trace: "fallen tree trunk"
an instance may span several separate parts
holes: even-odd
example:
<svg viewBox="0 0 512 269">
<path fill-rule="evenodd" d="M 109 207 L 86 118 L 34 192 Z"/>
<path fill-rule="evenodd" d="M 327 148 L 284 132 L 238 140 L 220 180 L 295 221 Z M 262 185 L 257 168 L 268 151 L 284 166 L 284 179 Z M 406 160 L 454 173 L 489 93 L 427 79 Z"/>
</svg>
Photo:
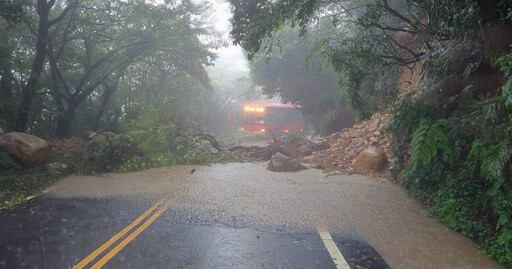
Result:
<svg viewBox="0 0 512 269">
<path fill-rule="evenodd" d="M 228 147 L 222 147 L 218 141 L 211 135 L 203 133 L 195 135 L 197 138 L 208 141 L 215 150 L 220 151 L 233 151 L 238 150 L 247 152 L 249 157 L 255 158 L 259 158 L 265 160 L 270 160 L 271 157 L 278 152 L 284 154 L 284 146 L 279 141 L 275 140 L 275 142 L 264 147 L 260 146 L 248 146 L 236 145 Z"/>
</svg>

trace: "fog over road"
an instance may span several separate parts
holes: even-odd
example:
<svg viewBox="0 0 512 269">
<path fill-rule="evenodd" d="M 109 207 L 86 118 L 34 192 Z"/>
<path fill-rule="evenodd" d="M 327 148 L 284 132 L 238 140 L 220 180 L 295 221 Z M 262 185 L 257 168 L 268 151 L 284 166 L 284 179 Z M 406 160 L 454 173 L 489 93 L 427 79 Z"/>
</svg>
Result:
<svg viewBox="0 0 512 269">
<path fill-rule="evenodd" d="M 141 172 L 98 176 L 70 176 L 50 187 L 47 193 L 30 201 L 25 208 L 12 212 L 0 211 L 0 268 L 108 268 L 346 268 L 336 257 L 339 251 L 351 268 L 394 268 L 500 268 L 488 257 L 478 252 L 469 239 L 453 232 L 429 217 L 426 209 L 408 196 L 400 186 L 382 180 L 353 175 L 326 176 L 316 169 L 290 173 L 275 173 L 267 171 L 264 163 L 236 163 L 207 166 L 177 166 L 152 169 Z"/>
</svg>

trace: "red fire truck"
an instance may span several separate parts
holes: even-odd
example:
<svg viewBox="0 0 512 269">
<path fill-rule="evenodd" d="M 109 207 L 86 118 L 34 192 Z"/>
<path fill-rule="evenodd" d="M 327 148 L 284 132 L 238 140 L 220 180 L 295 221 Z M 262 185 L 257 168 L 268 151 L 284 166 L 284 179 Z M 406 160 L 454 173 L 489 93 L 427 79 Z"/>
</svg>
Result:
<svg viewBox="0 0 512 269">
<path fill-rule="evenodd" d="M 262 105 L 250 104 L 244 106 L 242 119 L 241 119 L 243 131 L 254 134 L 264 134 L 269 136 L 273 134 L 276 136 L 287 134 L 299 134 L 304 132 L 305 124 L 304 119 L 298 108 L 301 107 L 291 104 L 270 104 Z"/>
</svg>

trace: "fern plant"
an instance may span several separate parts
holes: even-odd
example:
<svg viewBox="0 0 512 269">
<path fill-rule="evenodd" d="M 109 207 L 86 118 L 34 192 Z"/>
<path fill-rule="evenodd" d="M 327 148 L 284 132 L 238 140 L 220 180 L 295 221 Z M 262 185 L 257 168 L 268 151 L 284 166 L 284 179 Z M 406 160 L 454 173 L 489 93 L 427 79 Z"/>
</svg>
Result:
<svg viewBox="0 0 512 269">
<path fill-rule="evenodd" d="M 427 166 L 438 154 L 442 154 L 443 160 L 453 166 L 454 155 L 453 144 L 446 129 L 448 121 L 443 118 L 432 123 L 428 119 L 423 119 L 418 127 L 413 134 L 412 137 L 411 145 L 413 149 L 410 160 L 412 169 L 416 169 L 420 165 Z"/>
<path fill-rule="evenodd" d="M 451 228 L 473 239 L 498 262 L 508 268 L 512 268 L 512 52 L 493 61 L 495 75 L 501 75 L 501 87 L 493 89 L 477 83 L 471 78 L 483 66 L 489 67 L 489 56 L 474 60 L 467 58 L 456 64 L 455 60 L 460 61 L 456 53 L 447 61 L 438 61 L 433 63 L 446 63 L 447 69 L 441 71 L 428 65 L 424 65 L 426 83 L 412 92 L 402 96 L 387 128 L 393 135 L 393 152 L 405 169 L 400 174 L 399 179 L 414 197 L 418 198 L 430 207 L 430 212 Z M 469 66 L 468 62 L 483 63 Z"/>
<path fill-rule="evenodd" d="M 397 107 L 393 111 L 393 116 L 384 130 L 393 134 L 392 139 L 393 139 L 392 148 L 394 156 L 397 157 L 399 165 L 405 165 L 410 156 L 409 148 L 410 146 L 412 133 L 418 128 L 422 120 L 430 119 L 435 120 L 438 116 L 435 110 L 431 110 L 429 107 L 422 103 L 413 101 L 413 93 L 406 93 L 401 96 Z"/>
</svg>

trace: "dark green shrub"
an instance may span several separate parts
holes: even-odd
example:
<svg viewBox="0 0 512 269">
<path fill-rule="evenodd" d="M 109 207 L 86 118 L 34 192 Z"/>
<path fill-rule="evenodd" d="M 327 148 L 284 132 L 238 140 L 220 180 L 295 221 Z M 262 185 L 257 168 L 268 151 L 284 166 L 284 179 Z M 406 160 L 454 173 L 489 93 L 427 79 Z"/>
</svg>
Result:
<svg viewBox="0 0 512 269">
<path fill-rule="evenodd" d="M 115 171 L 124 164 L 135 157 L 139 157 L 141 161 L 147 159 L 138 148 L 130 136 L 123 134 L 114 135 L 113 133 L 104 133 L 105 138 L 94 140 L 88 143 L 86 157 L 90 167 L 90 171 L 99 172 Z"/>
<path fill-rule="evenodd" d="M 131 171 L 151 167 L 155 167 L 173 164 L 202 164 L 222 160 L 232 159 L 230 160 L 240 159 L 240 153 L 225 152 L 221 153 L 212 152 L 211 146 L 209 142 L 199 139 L 195 136 L 199 131 L 194 124 L 185 117 L 181 116 L 167 106 L 156 108 L 152 106 L 146 106 L 142 107 L 134 107 L 128 114 L 130 115 L 123 124 L 125 133 L 132 138 L 135 145 L 147 159 L 143 159 L 138 155 L 131 159 L 126 160 L 125 164 L 119 167 L 118 171 Z"/>
</svg>

